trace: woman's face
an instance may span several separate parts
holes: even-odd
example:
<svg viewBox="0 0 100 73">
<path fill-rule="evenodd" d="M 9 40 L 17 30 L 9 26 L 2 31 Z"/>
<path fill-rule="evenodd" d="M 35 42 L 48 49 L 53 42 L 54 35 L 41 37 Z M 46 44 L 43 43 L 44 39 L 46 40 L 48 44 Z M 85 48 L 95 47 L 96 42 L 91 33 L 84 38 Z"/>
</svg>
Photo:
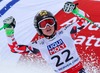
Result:
<svg viewBox="0 0 100 73">
<path fill-rule="evenodd" d="M 54 33 L 55 29 L 55 22 L 53 18 L 46 18 L 42 20 L 38 23 L 39 25 L 39 29 L 41 29 L 44 35 L 49 36 L 50 36 Z"/>
<path fill-rule="evenodd" d="M 45 29 L 42 29 L 43 34 L 48 35 L 46 36 L 50 36 L 54 33 L 55 29 L 54 26 L 47 25 Z"/>
</svg>

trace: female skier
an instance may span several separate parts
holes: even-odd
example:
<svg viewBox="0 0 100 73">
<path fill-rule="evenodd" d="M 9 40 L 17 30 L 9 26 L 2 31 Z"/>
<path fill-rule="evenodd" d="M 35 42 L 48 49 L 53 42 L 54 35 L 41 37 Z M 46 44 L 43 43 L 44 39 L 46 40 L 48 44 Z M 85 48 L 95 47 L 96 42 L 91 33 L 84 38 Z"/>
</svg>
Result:
<svg viewBox="0 0 100 73">
<path fill-rule="evenodd" d="M 81 31 L 79 30 L 89 23 L 84 20 L 85 21 L 80 21 L 81 23 L 80 25 L 79 21 L 76 22 L 69 25 L 70 26 L 65 25 L 67 26 L 61 28 L 61 29 L 57 31 L 57 21 L 51 12 L 50 12 L 46 10 L 40 10 L 42 11 L 38 12 L 34 18 L 34 25 L 37 31 L 40 36 L 44 36 L 43 38 L 36 41 L 32 41 L 27 45 L 18 45 L 14 37 L 14 30 L 16 22 L 14 18 L 12 16 L 7 18 L 3 21 L 4 25 L 5 25 L 9 26 L 5 28 L 5 30 L 8 40 L 8 44 L 10 48 L 13 53 L 21 53 L 19 54 L 27 53 L 31 53 L 29 52 L 36 54 L 39 52 L 40 52 L 42 56 L 47 63 L 53 68 L 56 73 L 86 73 L 84 69 L 80 60 L 80 58 L 74 44 L 74 42 L 70 34 L 70 32 L 77 33 L 75 32 Z M 63 11 L 67 13 L 69 13 L 73 11 L 74 10 L 76 10 L 78 13 L 83 15 L 86 16 L 87 14 L 83 11 L 78 8 L 77 8 L 75 4 L 71 2 L 66 2 L 63 8 Z M 76 28 L 73 28 L 73 26 L 76 26 Z"/>
</svg>

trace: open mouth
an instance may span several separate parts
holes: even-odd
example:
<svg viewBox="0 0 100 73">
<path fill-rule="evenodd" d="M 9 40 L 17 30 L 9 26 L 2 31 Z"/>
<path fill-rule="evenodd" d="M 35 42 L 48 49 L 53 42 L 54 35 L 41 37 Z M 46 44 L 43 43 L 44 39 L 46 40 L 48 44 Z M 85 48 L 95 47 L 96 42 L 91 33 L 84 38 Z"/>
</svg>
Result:
<svg viewBox="0 0 100 73">
<path fill-rule="evenodd" d="M 47 29 L 47 32 L 50 32 L 51 30 L 52 29 Z"/>
</svg>

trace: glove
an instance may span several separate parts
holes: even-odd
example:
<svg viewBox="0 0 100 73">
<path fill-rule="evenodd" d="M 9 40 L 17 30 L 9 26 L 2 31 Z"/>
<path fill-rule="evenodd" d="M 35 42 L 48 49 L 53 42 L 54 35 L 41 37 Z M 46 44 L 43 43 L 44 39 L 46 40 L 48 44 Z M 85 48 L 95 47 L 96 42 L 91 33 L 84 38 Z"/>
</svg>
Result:
<svg viewBox="0 0 100 73">
<path fill-rule="evenodd" d="M 11 16 L 9 17 L 4 20 L 3 19 L 4 27 L 5 31 L 7 36 L 11 36 L 14 35 L 14 29 L 16 25 L 16 23 L 15 19 Z"/>
<path fill-rule="evenodd" d="M 64 5 L 63 9 L 65 13 L 71 13 L 76 7 L 76 5 L 72 2 L 66 2 Z"/>
</svg>

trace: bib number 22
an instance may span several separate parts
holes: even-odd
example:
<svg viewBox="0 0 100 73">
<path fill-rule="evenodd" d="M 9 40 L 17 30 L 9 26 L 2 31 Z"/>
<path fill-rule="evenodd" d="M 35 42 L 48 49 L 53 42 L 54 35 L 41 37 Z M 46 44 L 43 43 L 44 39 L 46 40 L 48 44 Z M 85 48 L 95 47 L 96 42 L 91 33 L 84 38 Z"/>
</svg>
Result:
<svg viewBox="0 0 100 73">
<path fill-rule="evenodd" d="M 66 62 L 70 61 L 70 60 L 74 58 L 72 57 L 70 57 L 70 50 L 65 50 L 62 52 L 61 53 L 62 56 L 65 52 L 67 55 L 65 59 L 65 62 L 61 62 L 60 59 L 62 58 L 58 55 L 56 55 L 51 58 L 52 60 L 56 58 L 57 60 L 56 67 L 57 67 L 65 63 Z"/>
</svg>

